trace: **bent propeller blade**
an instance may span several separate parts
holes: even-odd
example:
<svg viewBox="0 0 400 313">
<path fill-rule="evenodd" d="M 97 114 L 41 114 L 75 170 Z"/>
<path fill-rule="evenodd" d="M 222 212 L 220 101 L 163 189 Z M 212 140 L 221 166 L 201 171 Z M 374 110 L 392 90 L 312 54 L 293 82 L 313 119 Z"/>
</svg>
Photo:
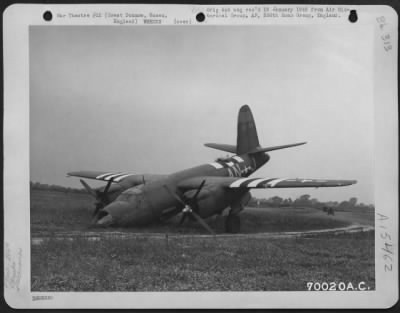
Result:
<svg viewBox="0 0 400 313">
<path fill-rule="evenodd" d="M 204 228 L 213 235 L 217 235 L 215 233 L 207 224 L 202 218 L 193 211 L 189 214 L 193 214 L 192 215 L 203 227 Z"/>
<path fill-rule="evenodd" d="M 183 201 L 183 200 L 179 198 L 177 194 L 172 191 L 167 185 L 164 185 L 164 187 L 168 192 L 171 196 L 172 196 L 181 204 L 185 207 L 186 205 Z"/>
<path fill-rule="evenodd" d="M 87 184 L 84 180 L 80 179 L 81 184 L 83 185 L 87 192 L 93 196 L 95 198 L 97 198 L 96 192 Z"/>
<path fill-rule="evenodd" d="M 195 194 L 192 199 L 196 200 L 198 195 L 203 187 L 206 181 L 207 180 L 203 180 L 199 186 Z"/>
</svg>

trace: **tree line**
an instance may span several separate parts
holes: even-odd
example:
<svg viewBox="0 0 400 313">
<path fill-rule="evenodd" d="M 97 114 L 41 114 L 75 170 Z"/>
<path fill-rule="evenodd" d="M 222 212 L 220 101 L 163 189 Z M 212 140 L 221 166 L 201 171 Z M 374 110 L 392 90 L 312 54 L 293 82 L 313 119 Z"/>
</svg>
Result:
<svg viewBox="0 0 400 313">
<path fill-rule="evenodd" d="M 282 198 L 278 196 L 274 196 L 268 199 L 262 198 L 261 199 L 253 197 L 248 204 L 248 206 L 253 207 L 291 207 L 293 208 L 310 207 L 318 209 L 331 208 L 338 210 L 363 209 L 374 209 L 374 205 L 370 204 L 359 203 L 357 197 L 352 197 L 348 200 L 342 201 L 341 202 L 335 201 L 328 201 L 324 202 L 314 198 L 307 194 L 305 194 L 293 200 L 290 198 Z"/>
<path fill-rule="evenodd" d="M 86 193 L 86 190 L 82 188 L 82 189 L 66 187 L 50 184 L 52 185 L 40 183 L 38 182 L 34 182 L 30 181 L 30 189 L 33 190 L 42 190 L 57 191 L 62 192 L 81 193 Z"/>
</svg>

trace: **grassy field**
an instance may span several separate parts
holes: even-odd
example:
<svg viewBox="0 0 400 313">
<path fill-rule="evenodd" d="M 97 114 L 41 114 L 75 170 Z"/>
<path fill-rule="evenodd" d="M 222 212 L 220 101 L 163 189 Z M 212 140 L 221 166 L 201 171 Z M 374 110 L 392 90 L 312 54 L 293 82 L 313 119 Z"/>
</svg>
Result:
<svg viewBox="0 0 400 313">
<path fill-rule="evenodd" d="M 309 238 L 261 239 L 240 237 L 232 238 L 219 238 L 179 237 L 167 240 L 143 238 L 127 239 L 103 239 L 99 241 L 79 240 L 49 240 L 40 245 L 32 245 L 32 291 L 207 291 L 241 291 L 306 290 L 306 282 L 351 282 L 354 286 L 363 280 L 371 289 L 375 289 L 374 272 L 374 232 L 334 235 Z"/>
<path fill-rule="evenodd" d="M 88 194 L 62 192 L 46 190 L 31 190 L 30 201 L 31 199 L 31 231 L 33 232 L 81 229 L 89 225 L 91 218 L 91 211 L 94 207 L 93 202 L 93 198 Z"/>
<path fill-rule="evenodd" d="M 93 199 L 90 195 L 77 193 L 70 193 L 42 190 L 33 190 L 31 193 L 31 229 L 33 233 L 79 230 L 82 231 L 88 230 L 90 224 L 93 207 Z M 352 220 L 343 218 L 343 213 L 339 212 L 334 216 L 329 216 L 319 210 L 304 208 L 247 208 L 241 213 L 242 227 L 241 233 L 296 231 L 342 227 L 348 226 Z M 185 222 L 183 226 L 178 226 L 179 216 L 176 217 L 162 224 L 155 224 L 144 227 L 113 229 L 118 231 L 133 232 L 187 233 L 204 233 L 204 230 L 195 222 Z M 225 232 L 222 219 L 211 218 L 206 221 L 217 233 Z M 373 214 L 367 217 L 373 221 Z M 98 231 L 108 231 L 104 229 L 98 229 Z"/>
<path fill-rule="evenodd" d="M 362 233 L 334 235 L 322 235 L 317 237 L 268 239 L 249 237 L 225 237 L 207 238 L 195 236 L 177 236 L 166 239 L 156 239 L 147 237 L 131 238 L 102 238 L 98 241 L 91 241 L 82 237 L 74 240 L 62 239 L 51 239 L 32 246 L 31 255 L 32 291 L 223 291 L 306 290 L 306 282 L 341 282 L 357 284 L 363 280 L 372 290 L 375 286 L 374 273 L 374 231 Z M 33 190 L 31 194 L 31 224 L 32 236 L 75 230 L 83 233 L 88 230 L 94 200 L 86 194 Z M 321 211 L 312 209 L 272 208 L 265 209 L 249 208 L 242 212 L 242 229 L 244 233 L 295 231 L 341 227 L 353 222 L 367 221 L 373 225 L 373 214 L 338 212 L 333 216 L 328 216 Z M 164 224 L 156 224 L 143 228 L 110 229 L 111 231 L 201 234 L 205 231 L 195 223 L 187 223 L 178 227 L 176 219 Z M 210 218 L 207 223 L 219 232 L 223 232 L 219 221 Z M 109 229 L 96 229 L 96 231 L 109 231 Z"/>
</svg>

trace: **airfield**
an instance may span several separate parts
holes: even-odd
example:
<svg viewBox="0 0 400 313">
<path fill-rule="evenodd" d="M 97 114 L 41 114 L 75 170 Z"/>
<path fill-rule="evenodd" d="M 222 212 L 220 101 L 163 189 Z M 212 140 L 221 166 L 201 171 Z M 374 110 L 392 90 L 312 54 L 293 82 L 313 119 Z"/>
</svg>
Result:
<svg viewBox="0 0 400 313">
<path fill-rule="evenodd" d="M 223 232 L 223 218 L 211 218 L 206 221 L 216 232 L 216 236 L 209 235 L 195 222 L 187 222 L 178 226 L 179 216 L 164 223 L 154 224 L 146 227 L 124 228 L 89 228 L 93 203 L 89 194 L 45 190 L 31 190 L 31 233 L 32 291 L 243 291 L 306 290 L 306 282 L 341 282 L 357 284 L 362 281 L 371 289 L 375 289 L 374 266 L 374 213 L 370 211 L 337 211 L 334 216 L 329 216 L 321 210 L 310 208 L 247 208 L 242 213 L 242 230 L 240 234 L 227 234 Z"/>
</svg>

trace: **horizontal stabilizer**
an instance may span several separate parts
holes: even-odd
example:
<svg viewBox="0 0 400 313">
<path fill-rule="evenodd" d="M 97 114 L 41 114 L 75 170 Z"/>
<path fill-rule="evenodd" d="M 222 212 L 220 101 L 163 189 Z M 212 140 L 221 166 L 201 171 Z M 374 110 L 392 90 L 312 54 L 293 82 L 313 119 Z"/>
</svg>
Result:
<svg viewBox="0 0 400 313">
<path fill-rule="evenodd" d="M 205 146 L 208 147 L 215 149 L 220 150 L 231 153 L 236 154 L 236 152 L 237 150 L 235 145 L 224 144 L 210 143 L 206 143 Z"/>
<path fill-rule="evenodd" d="M 252 153 L 267 152 L 282 149 L 293 147 L 306 144 L 306 142 L 300 142 L 302 143 L 298 143 L 286 145 L 277 146 L 262 148 L 263 147 L 258 147 L 253 150 L 247 153 Z"/>
</svg>

